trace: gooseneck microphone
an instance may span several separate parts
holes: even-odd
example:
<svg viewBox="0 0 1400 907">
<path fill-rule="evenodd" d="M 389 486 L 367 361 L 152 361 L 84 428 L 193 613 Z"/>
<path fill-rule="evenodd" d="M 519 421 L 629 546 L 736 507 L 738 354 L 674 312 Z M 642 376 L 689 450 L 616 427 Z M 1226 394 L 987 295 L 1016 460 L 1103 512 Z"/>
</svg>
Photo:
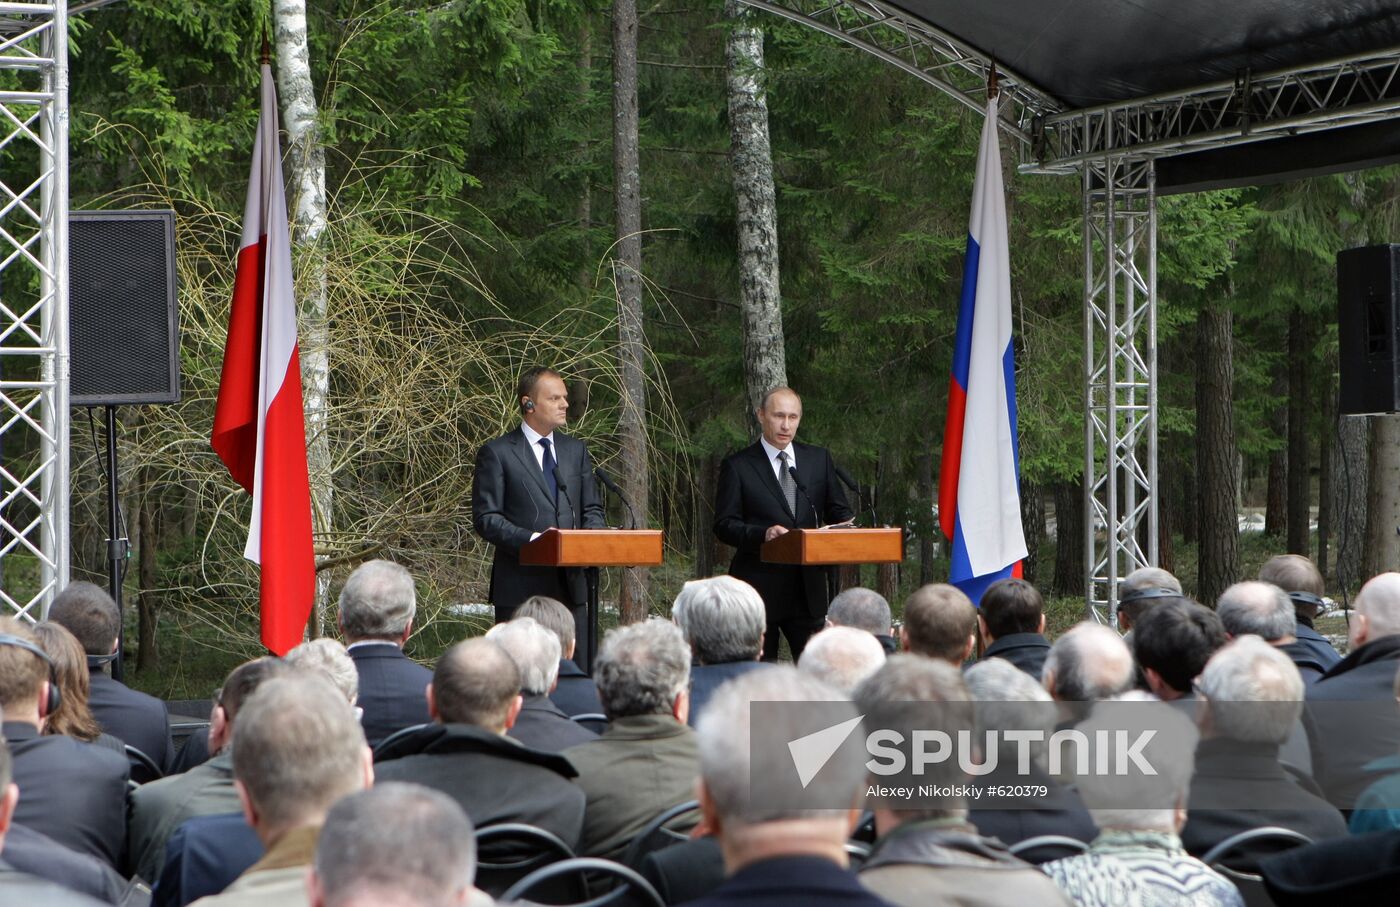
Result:
<svg viewBox="0 0 1400 907">
<path fill-rule="evenodd" d="M 571 528 L 580 528 L 578 525 L 578 513 L 569 494 L 566 482 L 561 478 L 559 478 L 556 471 L 556 480 L 558 489 L 565 497 L 570 509 L 573 524 Z"/>
<path fill-rule="evenodd" d="M 627 510 L 631 526 L 634 530 L 639 528 L 635 513 L 629 501 L 618 485 L 600 467 L 596 467 L 593 474 L 605 487 L 609 491 L 616 496 Z"/>
<path fill-rule="evenodd" d="M 812 500 L 808 494 L 804 483 L 799 479 L 795 465 L 789 465 L 787 468 L 798 490 L 809 505 L 815 515 L 818 530 L 823 528 L 822 516 L 820 511 L 816 508 Z"/>
</svg>

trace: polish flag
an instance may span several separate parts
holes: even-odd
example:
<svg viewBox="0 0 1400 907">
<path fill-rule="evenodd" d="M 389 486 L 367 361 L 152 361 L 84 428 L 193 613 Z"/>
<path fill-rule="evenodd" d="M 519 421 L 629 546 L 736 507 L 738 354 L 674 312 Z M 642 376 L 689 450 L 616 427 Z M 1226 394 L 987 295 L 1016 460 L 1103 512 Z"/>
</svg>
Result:
<svg viewBox="0 0 1400 907">
<path fill-rule="evenodd" d="M 301 642 L 314 600 L 315 576 L 310 498 L 289 231 L 281 163 L 276 95 L 270 65 L 262 64 L 261 111 L 255 143 L 226 346 L 211 443 L 233 478 L 254 497 L 245 557 L 260 565 L 261 640 L 270 651 L 281 656 Z"/>
<path fill-rule="evenodd" d="M 989 98 L 980 144 L 956 334 L 940 479 L 939 514 L 942 532 L 952 541 L 950 579 L 977 604 L 986 588 L 999 579 L 1021 575 L 1021 562 L 1027 553 L 1020 513 L 1017 422 L 1012 341 L 1012 317 L 1006 212 L 997 129 L 996 99 Z"/>
</svg>

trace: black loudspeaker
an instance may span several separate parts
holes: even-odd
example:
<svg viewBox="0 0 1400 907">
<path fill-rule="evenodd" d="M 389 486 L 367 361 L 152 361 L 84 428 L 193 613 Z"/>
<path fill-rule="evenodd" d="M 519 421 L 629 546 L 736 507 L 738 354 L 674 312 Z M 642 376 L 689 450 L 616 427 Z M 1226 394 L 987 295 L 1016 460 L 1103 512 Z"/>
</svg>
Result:
<svg viewBox="0 0 1400 907">
<path fill-rule="evenodd" d="M 69 214 L 69 289 L 70 405 L 77 406 L 174 403 L 179 401 L 178 323 L 173 210 L 142 210 L 138 211 L 74 211 Z"/>
<path fill-rule="evenodd" d="M 1397 358 L 1400 339 L 1400 246 L 1389 244 L 1344 250 L 1337 255 L 1339 362 L 1340 380 L 1339 409 L 1345 415 L 1400 412 L 1400 362 Z"/>
</svg>

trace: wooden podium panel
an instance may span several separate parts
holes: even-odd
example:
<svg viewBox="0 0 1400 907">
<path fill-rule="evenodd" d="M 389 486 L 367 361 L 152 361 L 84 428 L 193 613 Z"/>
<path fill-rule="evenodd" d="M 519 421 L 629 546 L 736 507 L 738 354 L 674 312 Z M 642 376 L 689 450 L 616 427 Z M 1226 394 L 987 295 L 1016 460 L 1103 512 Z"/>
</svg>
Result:
<svg viewBox="0 0 1400 907">
<path fill-rule="evenodd" d="M 658 530 L 571 530 L 551 529 L 521 548 L 519 560 L 522 565 L 539 566 L 580 567 L 655 566 L 662 563 L 662 532 Z"/>
<path fill-rule="evenodd" d="M 895 528 L 794 529 L 761 546 L 760 555 L 764 562 L 802 565 L 829 565 L 883 563 L 898 563 L 903 561 L 903 530 Z"/>
</svg>

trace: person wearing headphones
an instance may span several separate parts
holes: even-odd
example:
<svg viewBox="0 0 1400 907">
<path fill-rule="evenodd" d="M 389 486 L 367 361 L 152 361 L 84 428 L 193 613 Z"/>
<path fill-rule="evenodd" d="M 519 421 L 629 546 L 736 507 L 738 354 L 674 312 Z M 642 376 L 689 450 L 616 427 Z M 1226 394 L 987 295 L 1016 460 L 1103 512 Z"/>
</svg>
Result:
<svg viewBox="0 0 1400 907">
<path fill-rule="evenodd" d="M 591 653 L 583 651 L 589 637 L 586 626 L 586 580 L 583 570 L 521 565 L 519 558 L 520 549 L 548 529 L 606 529 L 605 511 L 598 497 L 589 450 L 582 441 L 564 434 L 569 406 L 567 387 L 560 372 L 548 367 L 534 367 L 523 373 L 517 386 L 515 399 L 522 419 L 520 427 L 483 445 L 477 455 L 473 485 L 473 521 L 475 532 L 494 546 L 489 595 L 497 623 L 510 620 L 516 607 L 535 594 L 553 598 L 566 604 L 574 615 L 581 663 L 591 664 Z"/>
<path fill-rule="evenodd" d="M 1324 581 L 1316 565 L 1307 557 L 1295 554 L 1284 554 L 1272 558 L 1260 568 L 1258 579 L 1281 588 L 1293 602 L 1296 621 L 1295 633 L 1297 647 L 1308 657 L 1307 661 L 1321 667 L 1324 672 L 1341 662 L 1341 657 L 1332 644 L 1314 629 L 1314 620 L 1323 609 Z"/>
<path fill-rule="evenodd" d="M 119 866 L 126 840 L 126 798 L 129 769 L 127 759 L 112 750 L 62 735 L 44 736 L 40 734 L 44 718 L 59 707 L 60 695 L 52 664 L 27 626 L 12 618 L 0 618 L 0 706 L 3 710 L 3 736 L 13 758 L 13 779 L 21 794 L 13 821 L 43 834 L 77 852 L 91 855 L 114 867 Z"/>
</svg>

